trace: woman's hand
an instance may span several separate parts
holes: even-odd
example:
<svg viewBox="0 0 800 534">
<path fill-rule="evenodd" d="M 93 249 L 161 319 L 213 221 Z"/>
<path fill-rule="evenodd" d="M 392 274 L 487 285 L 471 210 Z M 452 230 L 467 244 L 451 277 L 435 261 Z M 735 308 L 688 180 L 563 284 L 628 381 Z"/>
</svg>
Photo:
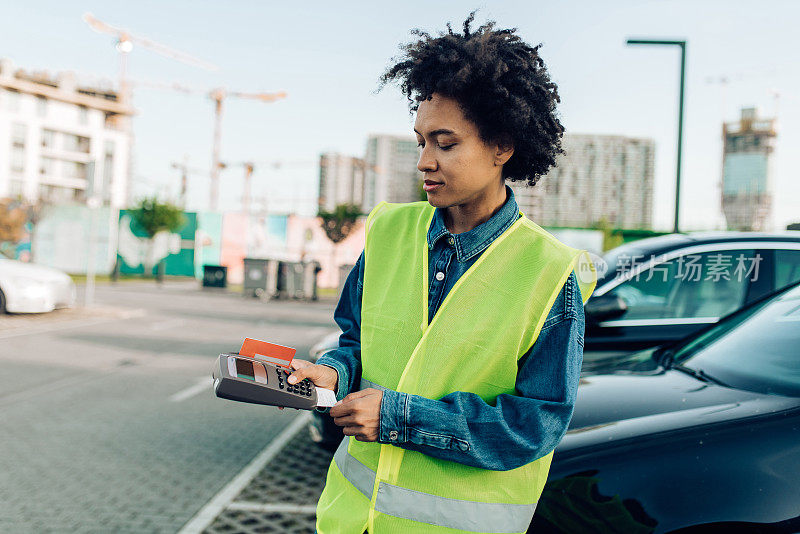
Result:
<svg viewBox="0 0 800 534">
<path fill-rule="evenodd" d="M 331 408 L 329 413 L 334 419 L 335 424 L 342 427 L 344 435 L 353 436 L 359 441 L 373 442 L 378 440 L 380 421 L 380 411 L 383 392 L 377 389 L 369 388 L 348 395 L 341 401 Z"/>
<path fill-rule="evenodd" d="M 333 390 L 335 393 L 338 382 L 338 374 L 333 368 L 322 365 L 313 364 L 307 361 L 298 359 L 292 359 L 290 365 L 295 371 L 286 380 L 291 384 L 296 384 L 306 378 L 310 379 L 316 386 Z M 277 407 L 282 410 L 283 406 Z"/>
<path fill-rule="evenodd" d="M 293 359 L 290 365 L 295 371 L 288 377 L 287 381 L 291 384 L 295 384 L 306 378 L 310 379 L 316 386 L 336 391 L 338 380 L 338 373 L 332 368 L 327 366 L 314 364 L 304 360 L 297 359 Z"/>
</svg>

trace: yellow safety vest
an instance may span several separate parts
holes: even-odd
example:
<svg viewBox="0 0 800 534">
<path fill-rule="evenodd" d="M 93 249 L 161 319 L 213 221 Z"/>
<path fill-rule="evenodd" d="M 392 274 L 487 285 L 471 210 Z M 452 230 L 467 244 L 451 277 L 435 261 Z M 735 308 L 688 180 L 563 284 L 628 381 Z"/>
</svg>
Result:
<svg viewBox="0 0 800 534">
<path fill-rule="evenodd" d="M 427 234 L 435 208 L 425 201 L 406 204 L 380 203 L 367 218 L 361 324 L 362 389 L 369 387 L 394 390 L 436 399 L 456 391 L 473 392 L 493 406 L 499 394 L 514 394 L 519 359 L 533 346 L 552 305 L 573 269 L 577 272 L 584 304 L 597 283 L 594 267 L 586 251 L 569 248 L 523 215 L 488 247 L 450 291 L 428 325 L 428 253 Z M 345 438 L 333 458 L 317 508 L 318 533 L 428 533 L 461 532 L 521 533 L 527 530 L 548 474 L 553 452 L 514 470 L 494 471 L 440 459 L 392 445 Z M 468 450 L 469 444 L 454 437 L 448 446 Z M 425 432 L 409 429 L 418 441 L 426 438 Z"/>
</svg>

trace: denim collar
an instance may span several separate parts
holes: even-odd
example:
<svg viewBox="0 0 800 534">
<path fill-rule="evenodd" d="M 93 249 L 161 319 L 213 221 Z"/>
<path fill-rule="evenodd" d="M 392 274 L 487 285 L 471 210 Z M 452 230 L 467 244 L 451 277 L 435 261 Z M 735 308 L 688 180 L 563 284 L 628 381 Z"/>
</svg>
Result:
<svg viewBox="0 0 800 534">
<path fill-rule="evenodd" d="M 488 220 L 469 231 L 458 234 L 451 234 L 447 229 L 444 223 L 445 209 L 437 207 L 427 234 L 427 238 L 429 249 L 433 249 L 438 240 L 446 236 L 453 238 L 456 252 L 456 257 L 458 261 L 464 262 L 479 254 L 516 221 L 519 216 L 519 211 L 512 188 L 505 184 L 508 197 L 502 207 Z"/>
</svg>

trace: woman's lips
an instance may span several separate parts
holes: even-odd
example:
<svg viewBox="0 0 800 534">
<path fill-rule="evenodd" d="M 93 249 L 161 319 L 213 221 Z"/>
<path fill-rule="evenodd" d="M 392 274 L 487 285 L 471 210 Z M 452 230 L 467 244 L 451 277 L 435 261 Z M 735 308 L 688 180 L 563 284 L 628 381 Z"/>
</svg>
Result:
<svg viewBox="0 0 800 534">
<path fill-rule="evenodd" d="M 429 192 L 438 189 L 443 186 L 444 186 L 444 184 L 440 182 L 436 182 L 429 180 L 425 180 L 423 185 L 423 189 L 425 192 Z"/>
</svg>

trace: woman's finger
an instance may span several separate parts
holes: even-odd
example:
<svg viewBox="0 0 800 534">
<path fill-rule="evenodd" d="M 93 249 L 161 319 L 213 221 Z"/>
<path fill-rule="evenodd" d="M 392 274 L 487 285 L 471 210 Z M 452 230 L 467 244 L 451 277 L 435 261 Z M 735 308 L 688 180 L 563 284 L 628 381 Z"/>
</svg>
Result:
<svg viewBox="0 0 800 534">
<path fill-rule="evenodd" d="M 338 426 L 351 426 L 358 422 L 354 419 L 356 418 L 350 415 L 343 417 L 334 417 L 334 423 Z"/>
<path fill-rule="evenodd" d="M 294 369 L 300 369 L 304 367 L 307 367 L 312 364 L 308 361 L 296 358 L 293 358 L 290 363 L 290 366 Z"/>
<path fill-rule="evenodd" d="M 357 436 L 362 434 L 364 429 L 360 426 L 347 426 L 342 429 L 343 434 L 349 436 Z"/>
</svg>

